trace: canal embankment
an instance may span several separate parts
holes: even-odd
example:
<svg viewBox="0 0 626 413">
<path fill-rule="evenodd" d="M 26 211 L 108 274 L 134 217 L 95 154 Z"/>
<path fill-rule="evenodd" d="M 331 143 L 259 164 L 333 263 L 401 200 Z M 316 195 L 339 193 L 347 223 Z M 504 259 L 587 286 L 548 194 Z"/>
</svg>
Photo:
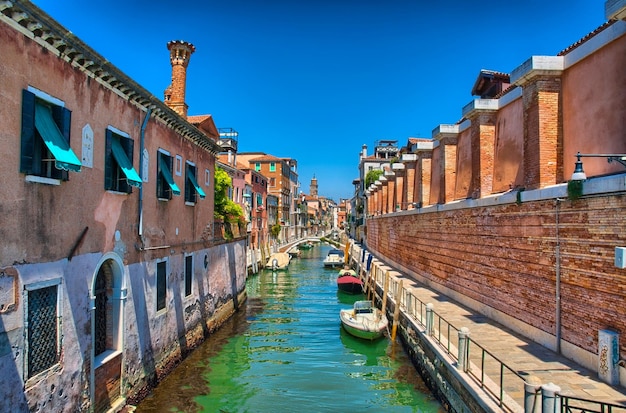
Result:
<svg viewBox="0 0 626 413">
<path fill-rule="evenodd" d="M 452 412 L 493 412 L 502 411 L 523 412 L 544 412 L 565 404 L 593 411 L 626 411 L 626 389 L 600 381 L 597 374 L 543 346 L 518 334 L 480 313 L 421 283 L 386 262 L 383 257 L 375 257 L 356 243 L 350 247 L 351 265 L 357 269 L 367 285 L 375 285 L 375 300 L 379 306 L 384 307 L 387 315 L 396 325 L 394 329 L 413 360 L 416 368 L 433 391 Z"/>
</svg>

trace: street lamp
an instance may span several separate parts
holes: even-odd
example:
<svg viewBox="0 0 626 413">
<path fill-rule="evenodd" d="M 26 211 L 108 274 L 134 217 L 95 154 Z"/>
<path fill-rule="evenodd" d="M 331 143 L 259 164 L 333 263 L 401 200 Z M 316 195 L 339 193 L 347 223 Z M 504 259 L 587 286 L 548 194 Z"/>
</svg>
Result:
<svg viewBox="0 0 626 413">
<path fill-rule="evenodd" d="M 587 179 L 586 175 L 583 169 L 581 158 L 584 157 L 589 157 L 606 158 L 608 163 L 617 162 L 626 167 L 626 154 L 582 154 L 579 152 L 575 155 L 577 158 L 575 165 L 575 169 L 571 177 L 571 181 L 582 181 Z"/>
</svg>

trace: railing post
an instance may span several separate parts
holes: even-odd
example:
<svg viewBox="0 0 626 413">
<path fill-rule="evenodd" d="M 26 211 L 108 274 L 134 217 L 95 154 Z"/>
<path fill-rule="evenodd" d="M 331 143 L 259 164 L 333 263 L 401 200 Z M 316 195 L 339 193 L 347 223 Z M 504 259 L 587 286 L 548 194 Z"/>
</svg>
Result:
<svg viewBox="0 0 626 413">
<path fill-rule="evenodd" d="M 556 413 L 560 411 L 560 400 L 559 393 L 561 390 L 561 388 L 553 383 L 543 384 L 541 388 L 542 390 L 542 413 Z"/>
<path fill-rule="evenodd" d="M 462 327 L 458 333 L 458 361 L 457 368 L 462 368 L 462 371 L 467 372 L 469 368 L 469 338 L 470 332 L 467 327 Z"/>
<path fill-rule="evenodd" d="M 524 384 L 524 390 L 525 394 L 524 399 L 524 413 L 540 413 L 541 411 L 540 397 L 541 381 L 538 377 L 532 376 L 528 376 Z"/>
<path fill-rule="evenodd" d="M 426 334 L 430 336 L 434 335 L 434 318 L 433 305 L 432 303 L 428 303 L 427 305 L 426 303 Z"/>
</svg>

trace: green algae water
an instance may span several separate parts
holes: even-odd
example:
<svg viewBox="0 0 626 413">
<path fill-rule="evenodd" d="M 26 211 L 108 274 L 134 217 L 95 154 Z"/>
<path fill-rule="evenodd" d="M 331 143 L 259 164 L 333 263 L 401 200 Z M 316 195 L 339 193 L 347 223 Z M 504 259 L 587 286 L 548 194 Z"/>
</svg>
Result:
<svg viewBox="0 0 626 413">
<path fill-rule="evenodd" d="M 293 259 L 287 271 L 276 272 L 266 271 L 250 276 L 247 285 L 248 298 L 237 313 L 183 362 L 156 388 L 154 392 L 137 406 L 137 412 L 293 412 L 297 411 L 318 412 L 444 412 L 443 408 L 431 395 L 398 342 L 393 344 L 388 337 L 372 342 L 352 337 L 342 329 L 339 320 L 339 309 L 351 307 L 354 301 L 364 297 L 347 295 L 337 292 L 336 279 L 338 269 L 324 269 L 322 260 L 331 247 L 317 244 L 314 248 L 302 252 L 302 256 Z"/>
</svg>

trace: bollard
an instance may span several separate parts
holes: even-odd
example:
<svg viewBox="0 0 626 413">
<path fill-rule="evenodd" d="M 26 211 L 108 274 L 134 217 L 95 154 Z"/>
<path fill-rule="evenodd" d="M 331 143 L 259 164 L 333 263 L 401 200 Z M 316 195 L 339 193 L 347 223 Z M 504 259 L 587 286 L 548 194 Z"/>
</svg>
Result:
<svg viewBox="0 0 626 413">
<path fill-rule="evenodd" d="M 524 384 L 524 390 L 525 394 L 524 399 L 524 413 L 541 413 L 540 395 L 541 386 L 541 381 L 538 377 L 534 376 L 528 376 Z"/>
<path fill-rule="evenodd" d="M 427 305 L 426 303 L 426 334 L 430 336 L 434 335 L 434 322 L 433 305 L 432 303 L 428 303 Z"/>
<path fill-rule="evenodd" d="M 556 413 L 560 411 L 560 398 L 557 394 L 561 391 L 560 387 L 552 383 L 547 383 L 549 384 L 542 385 L 542 413 Z"/>
<path fill-rule="evenodd" d="M 468 340 L 470 333 L 468 327 L 462 327 L 458 333 L 458 360 L 457 369 L 460 368 L 465 372 L 467 372 L 469 368 L 469 340 Z"/>
</svg>

